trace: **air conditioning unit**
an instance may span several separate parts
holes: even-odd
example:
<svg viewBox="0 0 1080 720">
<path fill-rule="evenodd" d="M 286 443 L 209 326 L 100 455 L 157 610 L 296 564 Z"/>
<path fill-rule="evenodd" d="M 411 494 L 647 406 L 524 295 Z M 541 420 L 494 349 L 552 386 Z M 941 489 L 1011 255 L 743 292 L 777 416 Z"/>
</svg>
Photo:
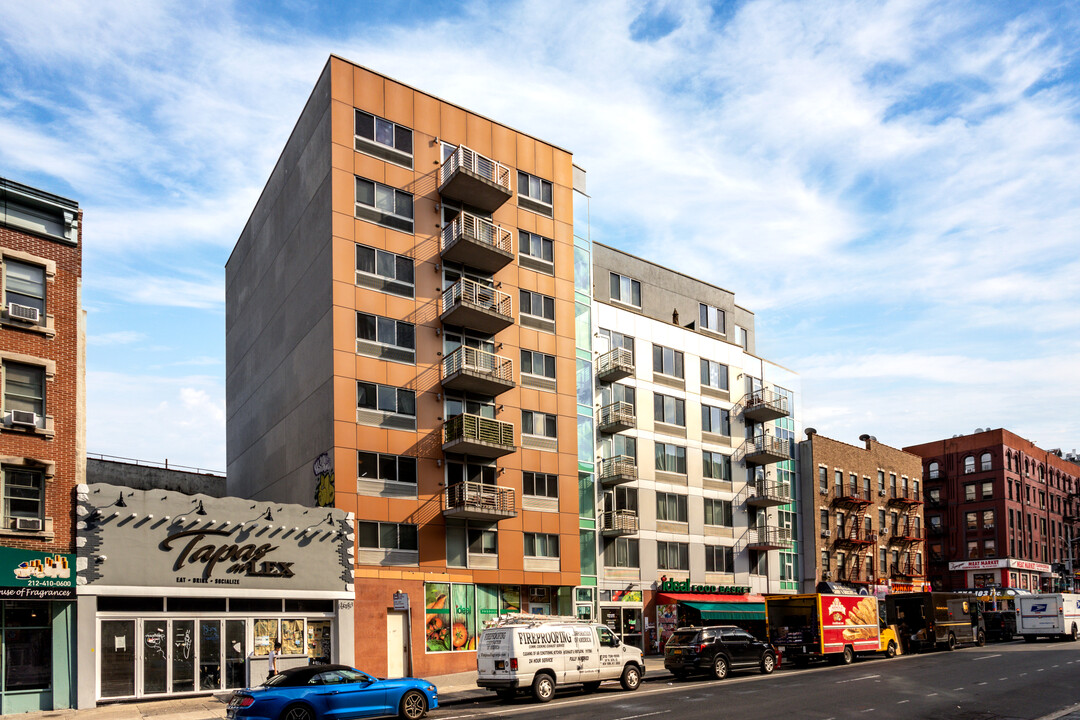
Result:
<svg viewBox="0 0 1080 720">
<path fill-rule="evenodd" d="M 40 313 L 37 308 L 13 303 L 9 303 L 7 308 L 9 318 L 35 323 L 39 322 L 40 318 Z"/>
<path fill-rule="evenodd" d="M 878 491 L 878 496 L 881 497 L 885 497 L 886 495 L 886 491 L 882 489 Z"/>
<path fill-rule="evenodd" d="M 821 537 L 826 538 L 830 537 L 831 532 L 829 529 L 825 529 L 821 531 Z"/>
<path fill-rule="evenodd" d="M 12 425 L 27 427 L 36 427 L 38 422 L 38 417 L 36 413 L 28 411 L 16 410 L 11 411 L 10 421 Z"/>
<path fill-rule="evenodd" d="M 823 496 L 827 496 L 829 492 L 828 489 L 819 489 L 819 494 Z"/>
<path fill-rule="evenodd" d="M 885 536 L 888 534 L 888 530 L 886 529 L 882 529 L 879 531 L 879 535 L 881 536 Z"/>
<path fill-rule="evenodd" d="M 40 531 L 42 528 L 42 520 L 39 518 L 15 518 L 15 529 L 22 531 Z"/>
</svg>

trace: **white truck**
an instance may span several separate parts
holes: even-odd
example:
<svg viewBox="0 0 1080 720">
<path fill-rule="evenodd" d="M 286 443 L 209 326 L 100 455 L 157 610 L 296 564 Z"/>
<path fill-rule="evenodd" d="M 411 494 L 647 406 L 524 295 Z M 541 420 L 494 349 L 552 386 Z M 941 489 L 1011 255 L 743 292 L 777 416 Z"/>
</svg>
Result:
<svg viewBox="0 0 1080 720">
<path fill-rule="evenodd" d="M 1017 596 L 1017 630 L 1026 642 L 1033 642 L 1040 636 L 1076 641 L 1080 627 L 1080 594 L 1063 593 L 1051 594 L 1021 595 Z"/>
<path fill-rule="evenodd" d="M 624 690 L 632 691 L 638 689 L 645 672 L 644 656 L 640 649 L 622 643 L 606 625 L 574 618 L 531 615 L 515 615 L 501 617 L 496 624 L 481 631 L 477 651 L 477 686 L 494 690 L 503 700 L 512 699 L 519 690 L 529 690 L 536 702 L 548 702 L 553 698 L 557 685 L 581 684 L 587 693 L 596 690 L 604 680 L 619 680 Z"/>
</svg>

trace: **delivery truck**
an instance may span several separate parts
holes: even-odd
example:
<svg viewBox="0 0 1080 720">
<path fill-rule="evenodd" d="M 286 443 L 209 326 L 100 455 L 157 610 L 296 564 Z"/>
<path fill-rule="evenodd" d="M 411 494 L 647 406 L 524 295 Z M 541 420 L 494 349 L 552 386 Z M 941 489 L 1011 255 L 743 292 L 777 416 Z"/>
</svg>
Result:
<svg viewBox="0 0 1080 720">
<path fill-rule="evenodd" d="M 1017 630 L 1026 642 L 1034 642 L 1039 636 L 1075 641 L 1078 636 L 1078 627 L 1080 627 L 1080 594 L 1060 593 L 1023 596 L 1017 597 Z"/>
<path fill-rule="evenodd" d="M 973 643 L 980 646 L 984 645 L 986 640 L 985 626 L 979 602 L 971 594 L 942 592 L 893 593 L 885 596 L 887 623 L 897 626 L 904 652 L 935 648 L 952 650 L 962 643 Z"/>
<path fill-rule="evenodd" d="M 873 596 L 814 593 L 798 595 L 765 595 L 766 624 L 769 641 L 779 649 L 784 662 L 790 661 L 797 667 L 804 667 L 812 660 L 827 660 L 840 664 L 849 664 L 859 655 L 881 653 L 890 658 L 897 654 L 899 647 L 895 630 L 886 626 L 880 617 L 877 598 Z"/>
</svg>

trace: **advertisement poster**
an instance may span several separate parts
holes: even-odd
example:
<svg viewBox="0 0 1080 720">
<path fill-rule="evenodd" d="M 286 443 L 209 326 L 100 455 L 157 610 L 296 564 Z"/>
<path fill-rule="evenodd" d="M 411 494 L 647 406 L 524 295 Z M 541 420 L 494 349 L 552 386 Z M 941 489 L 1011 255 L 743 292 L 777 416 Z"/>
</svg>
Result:
<svg viewBox="0 0 1080 720">
<path fill-rule="evenodd" d="M 451 604 L 449 596 L 449 583 L 426 583 L 425 588 L 425 612 L 426 646 L 428 651 L 447 651 L 451 649 L 450 624 L 450 612 Z"/>
<path fill-rule="evenodd" d="M 501 586 L 501 614 L 517 613 L 521 612 L 520 593 L 520 586 Z"/>
<path fill-rule="evenodd" d="M 678 604 L 659 604 L 656 606 L 657 616 L 657 626 L 659 647 L 659 651 L 663 652 L 664 647 L 668 638 L 678 625 L 677 616 Z"/>
<path fill-rule="evenodd" d="M 476 603 L 478 611 L 477 624 L 478 622 L 477 632 L 478 631 L 497 618 L 499 613 L 499 590 L 497 586 L 485 585 L 476 585 Z"/>
<path fill-rule="evenodd" d="M 474 586 L 470 584 L 454 584 L 452 588 L 453 600 L 453 622 L 451 630 L 452 650 L 476 650 L 476 635 L 474 605 Z"/>
<path fill-rule="evenodd" d="M 850 645 L 857 651 L 875 651 L 879 649 L 879 623 L 876 597 L 869 596 L 838 596 L 820 595 L 823 627 L 823 641 L 826 652 L 842 649 L 846 645 Z"/>
<path fill-rule="evenodd" d="M 75 588 L 74 555 L 41 552 L 14 548 L 2 547 L 0 551 L 0 597 L 9 598 L 48 599 L 57 599 L 75 597 Z"/>
<path fill-rule="evenodd" d="M 642 592 L 639 590 L 615 590 L 611 592 L 611 600 L 614 602 L 627 602 L 638 603 L 642 602 Z"/>
</svg>

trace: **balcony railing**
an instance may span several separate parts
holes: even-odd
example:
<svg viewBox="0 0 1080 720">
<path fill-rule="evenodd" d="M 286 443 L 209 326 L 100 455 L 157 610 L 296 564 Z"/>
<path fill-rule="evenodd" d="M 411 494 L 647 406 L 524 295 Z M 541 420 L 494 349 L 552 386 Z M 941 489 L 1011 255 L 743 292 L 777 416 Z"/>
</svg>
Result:
<svg viewBox="0 0 1080 720">
<path fill-rule="evenodd" d="M 922 577 L 924 573 L 923 567 L 917 567 L 913 561 L 903 561 L 899 563 L 894 563 L 890 565 L 891 572 L 894 576 L 917 577 Z"/>
<path fill-rule="evenodd" d="M 510 170 L 505 166 L 464 146 L 459 146 L 441 165 L 439 173 L 439 192 L 443 197 L 459 201 L 488 212 L 494 211 L 512 197 Z"/>
<path fill-rule="evenodd" d="M 515 492 L 512 488 L 503 487 L 481 483 L 464 481 L 449 486 L 444 493 L 443 515 L 448 517 L 492 521 L 515 517 L 517 514 Z"/>
<path fill-rule="evenodd" d="M 633 354 L 628 348 L 617 347 L 598 357 L 596 364 L 596 373 L 597 379 L 603 382 L 613 382 L 633 375 L 635 371 Z"/>
<path fill-rule="evenodd" d="M 638 476 L 635 457 L 623 455 L 604 459 L 600 463 L 598 478 L 602 485 L 616 485 L 636 480 Z"/>
<path fill-rule="evenodd" d="M 890 541 L 896 543 L 908 543 L 921 541 L 925 539 L 924 528 L 902 524 L 892 528 Z"/>
<path fill-rule="evenodd" d="M 867 531 L 865 527 L 857 527 L 853 528 L 838 528 L 836 539 L 837 545 L 844 545 L 857 546 L 871 544 L 877 541 L 877 535 L 872 531 Z"/>
<path fill-rule="evenodd" d="M 917 493 L 912 490 L 894 490 L 888 500 L 888 504 L 897 504 L 901 505 L 912 504 L 922 504 L 923 500 Z"/>
<path fill-rule="evenodd" d="M 783 461 L 791 458 L 788 441 L 769 435 L 758 435 L 753 438 L 746 440 L 735 453 L 733 459 L 737 462 L 745 460 L 747 464 L 763 465 Z"/>
<path fill-rule="evenodd" d="M 636 424 L 634 404 L 623 401 L 616 401 L 601 408 L 598 420 L 598 428 L 601 432 L 614 433 L 634 428 Z"/>
<path fill-rule="evenodd" d="M 514 452 L 514 426 L 510 423 L 496 420 L 473 414 L 465 413 L 451 418 L 443 424 L 443 451 L 448 452 L 475 455 L 485 457 L 500 457 Z"/>
<path fill-rule="evenodd" d="M 776 481 L 765 481 L 759 480 L 754 483 L 747 485 L 747 494 L 746 503 L 751 506 L 762 507 L 772 507 L 786 504 L 791 501 L 789 485 Z"/>
<path fill-rule="evenodd" d="M 442 293 L 440 319 L 445 323 L 473 329 L 488 334 L 493 334 L 513 324 L 512 302 L 509 294 L 466 278 L 461 278 Z"/>
<path fill-rule="evenodd" d="M 791 415 L 787 396 L 768 389 L 760 389 L 744 396 L 735 407 L 736 415 L 740 410 L 746 419 L 755 422 L 766 422 Z"/>
<path fill-rule="evenodd" d="M 752 528 L 747 531 L 747 540 L 746 547 L 757 550 L 768 550 L 785 549 L 791 547 L 791 532 L 789 528 L 784 528 L 767 526 L 763 527 Z"/>
<path fill-rule="evenodd" d="M 636 513 L 628 510 L 616 510 L 602 513 L 600 519 L 600 528 L 603 534 L 609 536 L 632 534 L 637 533 L 639 529 L 639 521 Z"/>
<path fill-rule="evenodd" d="M 513 261 L 511 232 L 488 220 L 466 212 L 461 212 L 443 229 L 441 237 L 441 254 L 444 260 L 465 264 L 489 272 L 495 272 Z"/>
<path fill-rule="evenodd" d="M 510 359 L 471 347 L 462 346 L 444 358 L 442 364 L 442 384 L 445 389 L 475 392 L 493 396 L 512 389 L 515 385 L 513 377 L 513 363 Z"/>
</svg>

